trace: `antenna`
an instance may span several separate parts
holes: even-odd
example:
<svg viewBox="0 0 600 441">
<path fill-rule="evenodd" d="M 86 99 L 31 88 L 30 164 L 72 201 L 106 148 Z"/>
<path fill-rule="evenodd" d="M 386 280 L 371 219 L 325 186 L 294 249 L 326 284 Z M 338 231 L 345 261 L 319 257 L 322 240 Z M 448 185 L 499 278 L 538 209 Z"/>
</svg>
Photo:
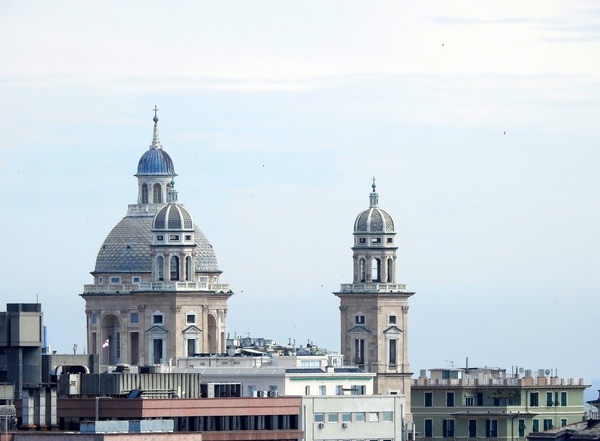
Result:
<svg viewBox="0 0 600 441">
<path fill-rule="evenodd" d="M 453 360 L 447 360 L 445 361 L 451 368 L 455 367 Z"/>
</svg>

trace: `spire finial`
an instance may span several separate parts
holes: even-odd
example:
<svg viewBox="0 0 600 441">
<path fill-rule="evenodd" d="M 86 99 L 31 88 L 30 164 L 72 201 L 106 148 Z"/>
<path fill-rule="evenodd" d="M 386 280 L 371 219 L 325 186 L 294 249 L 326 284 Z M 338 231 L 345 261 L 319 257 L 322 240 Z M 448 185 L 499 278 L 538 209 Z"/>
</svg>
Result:
<svg viewBox="0 0 600 441">
<path fill-rule="evenodd" d="M 372 191 L 370 194 L 370 208 L 377 208 L 378 206 L 378 195 L 376 192 L 376 185 L 375 183 L 376 179 L 374 176 L 372 179 Z"/>
<path fill-rule="evenodd" d="M 153 110 L 155 114 L 153 118 L 154 123 L 153 136 L 152 144 L 150 145 L 150 149 L 162 149 L 162 145 L 160 144 L 159 137 L 159 133 L 157 124 L 159 120 L 157 116 L 157 113 L 159 110 L 155 104 L 155 106 Z"/>
</svg>

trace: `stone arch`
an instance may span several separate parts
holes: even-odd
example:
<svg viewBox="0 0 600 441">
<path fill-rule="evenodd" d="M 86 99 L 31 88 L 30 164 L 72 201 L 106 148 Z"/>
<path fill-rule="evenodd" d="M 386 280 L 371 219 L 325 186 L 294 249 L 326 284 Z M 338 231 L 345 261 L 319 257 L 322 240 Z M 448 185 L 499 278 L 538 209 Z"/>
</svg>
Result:
<svg viewBox="0 0 600 441">
<path fill-rule="evenodd" d="M 119 363 L 121 354 L 120 353 L 120 323 L 119 319 L 116 315 L 109 313 L 104 316 L 102 320 L 102 328 L 100 338 L 100 346 L 99 350 L 100 354 L 100 365 L 114 365 Z"/>
<path fill-rule="evenodd" d="M 218 344 L 218 338 L 217 321 L 215 316 L 211 314 L 207 314 L 207 319 L 208 330 L 207 337 L 207 348 L 209 353 L 217 353 L 219 345 Z"/>
</svg>

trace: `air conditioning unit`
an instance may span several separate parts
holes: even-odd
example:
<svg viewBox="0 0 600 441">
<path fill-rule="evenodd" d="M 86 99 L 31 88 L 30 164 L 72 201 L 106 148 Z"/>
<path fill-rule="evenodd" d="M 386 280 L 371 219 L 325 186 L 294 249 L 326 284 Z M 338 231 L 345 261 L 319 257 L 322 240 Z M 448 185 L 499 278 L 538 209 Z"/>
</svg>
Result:
<svg viewBox="0 0 600 441">
<path fill-rule="evenodd" d="M 344 422 L 343 424 L 342 422 L 342 428 L 348 428 L 348 423 Z"/>
<path fill-rule="evenodd" d="M 324 426 L 324 422 L 323 424 L 322 422 L 318 424 L 318 426 L 320 429 L 324 428 L 325 424 Z"/>
</svg>

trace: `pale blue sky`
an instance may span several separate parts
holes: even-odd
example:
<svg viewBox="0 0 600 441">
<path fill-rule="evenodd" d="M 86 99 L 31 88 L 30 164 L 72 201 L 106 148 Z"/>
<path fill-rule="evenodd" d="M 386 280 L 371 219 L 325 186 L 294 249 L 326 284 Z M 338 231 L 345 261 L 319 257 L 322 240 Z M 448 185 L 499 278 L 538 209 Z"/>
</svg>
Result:
<svg viewBox="0 0 600 441">
<path fill-rule="evenodd" d="M 412 371 L 471 360 L 469 365 L 558 369 L 559 376 L 599 378 L 600 353 L 594 349 L 599 298 L 600 210 L 598 203 L 600 154 L 600 11 L 595 2 L 504 1 L 376 2 L 112 2 L 93 3 L 4 1 L 0 5 L 0 179 L 7 199 L 1 211 L 5 224 L 0 250 L 1 303 L 41 300 L 53 349 L 68 353 L 74 343 L 85 347 L 84 303 L 78 295 L 90 280 L 97 251 L 111 228 L 125 215 L 127 204 L 137 201 L 135 167 L 151 141 L 153 105 L 159 106 L 161 142 L 176 164 L 178 194 L 216 250 L 223 279 L 236 292 L 229 305 L 229 331 L 304 343 L 309 339 L 332 350 L 339 350 L 338 300 L 330 293 L 351 278 L 352 227 L 356 215 L 367 207 L 372 175 L 376 175 L 381 206 L 395 218 L 399 259 L 398 279 L 417 292 L 410 302 L 409 348 Z"/>
</svg>

